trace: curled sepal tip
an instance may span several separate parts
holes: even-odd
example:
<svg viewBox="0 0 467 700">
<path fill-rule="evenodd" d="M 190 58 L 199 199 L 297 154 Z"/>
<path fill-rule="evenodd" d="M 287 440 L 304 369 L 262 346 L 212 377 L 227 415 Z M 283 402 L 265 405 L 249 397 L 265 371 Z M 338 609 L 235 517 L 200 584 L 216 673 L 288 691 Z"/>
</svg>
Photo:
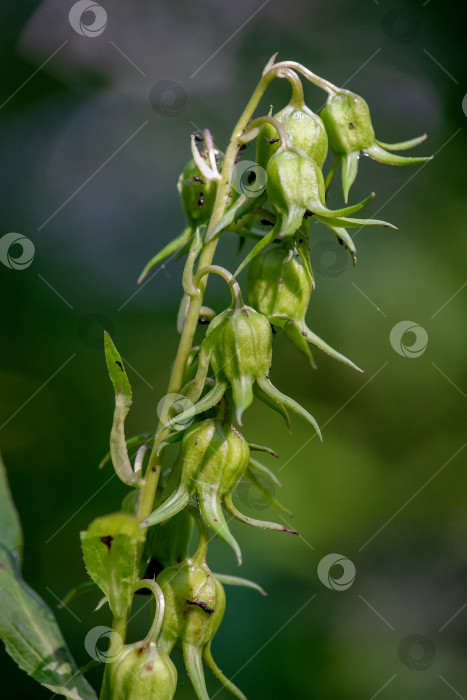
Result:
<svg viewBox="0 0 467 700">
<path fill-rule="evenodd" d="M 292 515 L 292 512 L 279 501 L 274 495 L 265 485 L 255 474 L 253 469 L 248 468 L 246 474 L 247 479 L 252 483 L 269 503 L 276 508 L 284 513 L 288 515 Z"/>
<path fill-rule="evenodd" d="M 422 163 L 431 160 L 434 156 L 422 157 L 413 157 L 401 156 L 388 151 L 375 141 L 373 144 L 365 149 L 364 153 L 368 154 L 371 158 L 379 162 L 392 165 L 408 165 Z"/>
<path fill-rule="evenodd" d="M 253 589 L 260 593 L 261 595 L 266 596 L 268 595 L 266 591 L 257 583 L 248 579 L 231 575 L 215 573 L 213 574 L 218 581 L 225 585 L 239 586 Z"/>
<path fill-rule="evenodd" d="M 342 160 L 342 182 L 345 201 L 347 201 L 348 193 L 357 173 L 359 154 L 366 154 L 380 162 L 395 165 L 408 165 L 423 162 L 430 159 L 425 157 L 407 157 L 396 155 L 389 151 L 402 150 L 416 146 L 425 139 L 425 135 L 401 143 L 387 144 L 376 139 L 368 106 L 364 99 L 356 94 L 346 90 L 341 90 L 330 94 L 325 107 L 320 114 L 323 121 L 328 135 L 329 145 L 336 157 L 336 161 L 327 178 L 327 186 L 336 171 L 338 163 Z"/>
<path fill-rule="evenodd" d="M 281 524 L 268 521 L 263 521 L 249 517 L 240 512 L 235 506 L 230 495 L 229 495 L 224 498 L 224 504 L 225 508 L 233 517 L 242 522 L 251 526 L 263 529 L 272 530 L 298 535 L 297 531 L 287 528 Z"/>
<path fill-rule="evenodd" d="M 202 649 L 192 644 L 183 643 L 183 654 L 186 668 L 198 700 L 210 700 L 206 685 L 204 674 L 202 659 Z"/>
<path fill-rule="evenodd" d="M 124 423 L 132 402 L 132 396 L 131 387 L 121 358 L 109 334 L 104 332 L 105 355 L 108 369 L 115 393 L 115 407 L 110 439 L 110 454 L 116 473 L 123 482 L 130 486 L 134 486 L 140 483 L 140 477 L 134 472 L 129 458 L 124 429 Z"/>
<path fill-rule="evenodd" d="M 313 426 L 321 442 L 322 442 L 322 437 L 320 429 L 316 421 L 313 416 L 295 401 L 278 390 L 271 382 L 268 377 L 258 379 L 258 384 L 265 393 L 277 402 L 282 404 L 302 417 Z"/>
<path fill-rule="evenodd" d="M 279 414 L 284 420 L 288 429 L 289 433 L 292 433 L 292 428 L 290 418 L 287 409 L 283 403 L 274 399 L 261 389 L 259 385 L 256 382 L 253 387 L 253 394 L 270 408 Z"/>
<path fill-rule="evenodd" d="M 360 372 L 364 371 L 345 356 L 334 349 L 308 328 L 304 323 L 301 329 L 295 321 L 290 321 L 286 324 L 286 328 L 291 325 L 294 326 L 295 330 L 308 342 L 312 344 L 331 357 L 344 364 Z"/>
<path fill-rule="evenodd" d="M 204 649 L 202 658 L 207 666 L 209 667 L 213 674 L 222 684 L 228 690 L 239 700 L 247 700 L 246 696 L 242 692 L 232 681 L 228 679 L 214 661 L 211 650 L 211 644 L 209 643 Z"/>
<path fill-rule="evenodd" d="M 226 544 L 230 545 L 236 554 L 238 565 L 242 565 L 242 554 L 239 544 L 230 531 L 224 516 L 221 505 L 219 501 L 219 497 L 217 493 L 212 493 L 207 489 L 199 493 L 199 506 L 202 514 L 208 524 L 217 536 L 221 538 Z"/>
</svg>

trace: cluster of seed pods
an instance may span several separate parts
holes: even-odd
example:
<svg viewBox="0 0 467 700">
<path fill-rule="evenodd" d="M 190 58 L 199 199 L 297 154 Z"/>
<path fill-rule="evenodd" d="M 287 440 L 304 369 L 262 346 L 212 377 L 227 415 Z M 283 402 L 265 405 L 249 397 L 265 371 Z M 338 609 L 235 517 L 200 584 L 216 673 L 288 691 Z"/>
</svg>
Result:
<svg viewBox="0 0 467 700">
<path fill-rule="evenodd" d="M 124 504 L 126 533 L 115 529 L 98 538 L 92 526 L 82 537 L 87 569 L 112 604 L 114 591 L 95 571 L 91 560 L 94 550 L 103 558 L 134 525 L 143 533 L 141 542 L 133 533 L 134 551 L 142 563 L 138 578 L 129 580 L 127 594 L 144 587 L 151 588 L 157 602 L 152 629 L 143 642 L 123 646 L 106 676 L 103 697 L 115 700 L 171 699 L 176 691 L 176 674 L 170 656 L 175 648 L 181 649 L 197 698 L 208 700 L 202 662 L 238 698 L 246 697 L 215 665 L 210 646 L 225 611 L 224 583 L 245 585 L 263 592 L 257 584 L 233 576 L 213 574 L 206 563 L 209 529 L 234 549 L 239 564 L 242 550 L 230 530 L 224 512 L 251 526 L 296 534 L 279 523 L 263 521 L 242 513 L 234 503 L 236 486 L 245 478 L 251 479 L 274 505 L 283 508 L 258 476 L 277 482 L 275 475 L 250 455 L 255 448 L 275 454 L 270 448 L 249 444 L 240 431 L 246 410 L 259 398 L 289 421 L 289 410 L 304 418 L 322 439 L 315 417 L 271 382 L 270 374 L 273 358 L 273 331 L 279 328 L 315 368 L 310 346 L 361 372 L 357 365 L 310 330 L 305 319 L 315 285 L 309 243 L 310 217 L 328 227 L 356 260 L 356 250 L 347 228 L 371 225 L 392 226 L 384 221 L 352 217 L 375 196 L 349 206 L 347 200 L 361 154 L 392 165 L 416 164 L 426 158 L 408 158 L 390 153 L 417 145 L 426 137 L 391 145 L 376 140 L 367 104 L 361 97 L 321 79 L 299 64 L 269 61 L 262 76 L 287 78 L 292 87 L 292 99 L 277 113 L 252 120 L 238 139 L 237 165 L 242 163 L 247 145 L 256 138 L 256 159 L 247 179 L 250 184 L 264 172 L 264 187 L 245 194 L 231 172 L 227 206 L 216 226 L 209 226 L 224 173 L 224 154 L 215 146 L 209 130 L 191 135 L 192 157 L 179 177 L 178 188 L 187 220 L 186 229 L 147 264 L 140 279 L 170 254 L 188 255 L 183 278 L 184 295 L 177 324 L 182 331 L 190 299 L 198 294 L 202 277 L 218 273 L 230 287 L 232 302 L 220 313 L 202 306 L 199 327 L 207 326 L 200 344 L 191 348 L 179 396 L 185 399 L 167 408 L 156 438 L 160 455 L 173 454 L 171 466 L 165 466 L 152 512 L 138 522 L 136 517 L 140 487 L 144 484 L 143 466 L 145 446 L 155 435 L 125 439 L 124 422 L 131 403 L 131 391 L 122 360 L 110 338 L 106 336 L 106 357 L 116 396 L 110 455 L 118 476 L 132 489 Z M 233 273 L 214 264 L 201 269 L 196 265 L 203 248 L 226 231 L 239 237 L 241 250 L 247 240 L 254 245 Z M 300 73 L 328 91 L 328 101 L 318 116 L 305 103 Z M 342 184 L 345 206 L 331 210 L 326 204 L 327 191 L 339 165 L 342 169 Z M 247 305 L 243 299 L 237 276 L 248 266 Z M 189 542 L 194 521 L 200 533 L 195 555 L 189 556 Z M 335 160 L 324 177 L 323 170 L 329 150 Z M 139 446 L 134 468 L 128 450 Z M 117 564 L 112 580 L 120 576 Z"/>
</svg>

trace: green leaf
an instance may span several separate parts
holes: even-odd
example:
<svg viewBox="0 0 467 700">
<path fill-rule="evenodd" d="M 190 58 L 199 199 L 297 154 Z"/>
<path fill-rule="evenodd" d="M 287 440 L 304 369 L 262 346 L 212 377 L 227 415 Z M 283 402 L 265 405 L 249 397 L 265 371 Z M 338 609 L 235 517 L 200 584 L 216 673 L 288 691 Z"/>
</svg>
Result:
<svg viewBox="0 0 467 700">
<path fill-rule="evenodd" d="M 129 458 L 124 429 L 124 422 L 130 408 L 132 401 L 131 387 L 121 358 L 109 334 L 104 332 L 105 353 L 108 370 L 115 392 L 115 407 L 110 440 L 110 453 L 115 470 L 120 479 L 126 484 L 130 486 L 138 485 L 140 478 L 134 471 Z"/>
<path fill-rule="evenodd" d="M 131 388 L 123 363 L 122 359 L 115 346 L 109 334 L 104 330 L 105 355 L 108 369 L 111 380 L 114 387 L 116 398 L 121 397 L 123 403 L 129 407 L 132 401 L 132 395 Z"/>
<path fill-rule="evenodd" d="M 175 253 L 181 249 L 191 237 L 193 235 L 193 231 L 191 227 L 187 227 L 179 236 L 170 242 L 146 264 L 138 280 L 138 284 L 142 282 L 152 268 L 158 263 L 170 255 Z"/>
<path fill-rule="evenodd" d="M 54 693 L 63 695 L 72 700 L 97 700 L 96 694 L 78 670 L 72 658 L 52 612 L 44 602 L 23 580 L 12 555 L 4 547 L 0 547 L 0 636 L 4 641 L 6 650 L 20 668 L 37 681 Z"/>
<path fill-rule="evenodd" d="M 11 494 L 8 483 L 6 469 L 0 453 L 0 545 L 3 545 L 8 551 L 17 553 L 19 558 L 22 562 L 23 540 L 22 531 L 20 521 Z"/>
<path fill-rule="evenodd" d="M 87 531 L 81 533 L 81 545 L 86 568 L 90 576 L 107 597 L 113 614 L 118 617 L 124 616 L 131 605 L 133 594 L 133 587 L 136 581 L 140 548 L 144 541 L 143 533 L 134 515 L 123 512 L 118 512 L 110 515 L 99 517 L 92 522 Z"/>
</svg>

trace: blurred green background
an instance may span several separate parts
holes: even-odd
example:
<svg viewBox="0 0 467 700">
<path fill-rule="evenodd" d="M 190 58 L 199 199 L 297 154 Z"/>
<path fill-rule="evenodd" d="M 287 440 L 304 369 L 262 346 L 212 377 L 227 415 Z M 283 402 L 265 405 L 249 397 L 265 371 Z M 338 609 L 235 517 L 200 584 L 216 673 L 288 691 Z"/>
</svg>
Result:
<svg viewBox="0 0 467 700">
<path fill-rule="evenodd" d="M 437 155 L 426 167 L 393 168 L 362 158 L 351 202 L 375 189 L 377 197 L 363 215 L 389 219 L 399 230 L 368 228 L 357 233 L 357 268 L 322 226 L 312 226 L 311 248 L 317 283 L 308 317 L 310 327 L 366 370 L 362 376 L 316 352 L 319 368 L 314 373 L 280 334 L 275 339 L 273 382 L 308 408 L 323 427 L 322 447 L 298 418 L 290 436 L 278 416 L 257 403 L 246 413 L 246 437 L 276 448 L 281 459 L 265 458 L 284 483 L 279 497 L 292 509 L 300 540 L 233 524 L 245 556 L 241 574 L 260 582 L 270 594 L 266 599 L 244 589 L 229 589 L 226 615 L 213 645 L 216 661 L 250 698 L 338 698 L 344 700 L 415 698 L 438 700 L 467 696 L 465 661 L 467 643 L 465 425 L 465 154 L 466 97 L 465 35 L 460 5 L 432 1 L 390 2 L 383 0 L 190 2 L 103 0 L 108 25 L 92 38 L 78 34 L 67 20 L 72 0 L 6 2 L 1 7 L 0 179 L 2 196 L 0 237 L 16 231 L 34 242 L 35 259 L 21 271 L 1 264 L 0 444 L 26 536 L 25 578 L 52 607 L 74 584 L 85 579 L 78 534 L 95 516 L 117 509 L 126 489 L 97 466 L 107 447 L 114 401 L 102 349 L 102 328 L 109 330 L 128 365 L 135 398 L 128 420 L 128 435 L 153 429 L 178 339 L 175 325 L 183 264 L 172 260 L 141 289 L 135 282 L 146 261 L 185 225 L 175 186 L 178 174 L 189 157 L 189 133 L 209 125 L 222 149 L 270 54 L 302 62 L 317 73 L 364 96 L 370 104 L 378 139 L 395 142 L 427 131 L 429 139 L 415 153 Z M 110 623 L 107 611 L 91 612 L 99 597 L 93 594 L 56 613 L 78 664 L 89 662 L 83 639 L 92 626 Z M 2 698 L 47 698 L 51 695 L 19 671 L 2 649 Z M 354 563 L 356 580 L 342 591 L 329 588 L 317 577 L 318 562 L 333 552 Z M 278 518 L 256 491 L 241 483 L 236 500 L 242 509 L 263 518 Z M 209 560 L 213 570 L 238 573 L 231 550 L 214 541 Z M 290 93 L 285 81 L 277 81 L 262 103 L 263 111 L 284 106 Z M 237 264 L 235 235 L 224 234 L 216 261 L 234 269 Z M 228 300 L 221 282 L 210 280 L 207 301 L 220 312 Z M 130 635 L 136 640 L 150 624 L 138 601 Z M 420 335 L 424 328 L 429 341 L 417 358 L 403 355 Z M 391 346 L 390 330 L 401 321 L 414 322 L 410 330 Z M 181 665 L 177 699 L 194 697 Z M 307 103 L 318 111 L 324 94 L 306 84 Z M 212 698 L 229 695 L 206 672 Z M 343 200 L 337 185 L 329 201 L 334 208 Z M 343 568 L 330 569 L 331 581 L 339 579 Z M 161 80 L 180 86 L 163 93 Z M 88 674 L 98 684 L 100 670 Z"/>
</svg>

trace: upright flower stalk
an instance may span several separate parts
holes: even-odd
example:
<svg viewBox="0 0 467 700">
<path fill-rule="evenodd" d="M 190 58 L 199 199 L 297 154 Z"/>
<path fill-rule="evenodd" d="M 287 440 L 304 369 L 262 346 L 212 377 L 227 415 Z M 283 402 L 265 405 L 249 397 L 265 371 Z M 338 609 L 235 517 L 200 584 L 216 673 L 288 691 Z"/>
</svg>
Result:
<svg viewBox="0 0 467 700">
<path fill-rule="evenodd" d="M 209 129 L 191 136 L 191 156 L 179 179 L 178 188 L 188 223 L 184 231 L 149 261 L 140 278 L 169 254 L 186 255 L 178 326 L 181 336 L 158 423 L 152 435 L 126 439 L 125 420 L 133 400 L 123 361 L 109 335 L 105 336 L 106 360 L 115 393 L 115 408 L 109 455 L 117 475 L 130 489 L 119 512 L 96 519 L 82 535 L 83 554 L 88 573 L 103 593 L 114 616 L 112 646 L 120 640 L 120 648 L 107 665 L 101 696 L 102 700 L 170 700 L 176 692 L 177 674 L 170 655 L 180 648 L 197 698 L 209 700 L 204 677 L 203 662 L 236 698 L 246 697 L 214 663 L 210 648 L 226 607 L 223 584 L 243 585 L 265 593 L 257 584 L 231 575 L 213 574 L 207 563 L 209 530 L 231 546 L 241 564 L 241 545 L 232 535 L 223 511 L 253 527 L 295 534 L 284 526 L 245 515 L 234 504 L 236 487 L 246 477 L 262 491 L 272 504 L 285 511 L 262 479 L 278 483 L 276 476 L 250 454 L 257 449 L 276 455 L 271 448 L 247 442 L 240 430 L 249 406 L 258 398 L 289 421 L 289 410 L 304 418 L 321 439 L 318 421 L 292 398 L 275 387 L 270 377 L 274 348 L 273 331 L 280 328 L 314 368 L 310 345 L 358 371 L 359 367 L 309 328 L 305 319 L 315 286 L 309 242 L 309 224 L 311 216 L 329 228 L 356 259 L 356 250 L 347 227 L 377 225 L 395 227 L 381 220 L 352 218 L 373 199 L 373 192 L 359 203 L 347 205 L 348 192 L 356 176 L 359 156 L 363 154 L 385 163 L 400 165 L 423 160 L 392 155 L 389 151 L 417 145 L 424 137 L 391 146 L 376 140 L 368 106 L 363 99 L 324 80 L 300 64 L 289 61 L 276 63 L 273 55 L 235 127 L 224 154 L 216 145 Z M 126 628 L 134 593 L 147 588 L 155 599 L 148 636 L 139 643 L 125 644 Z M 272 115 L 253 116 L 271 80 L 286 79 L 293 89 L 290 102 Z M 239 237 L 240 251 L 248 240 L 254 244 L 233 272 L 213 263 L 216 247 L 228 232 Z M 220 275 L 230 288 L 232 299 L 227 309 L 213 310 L 203 304 L 210 274 Z M 327 104 L 319 116 L 306 105 L 301 77 L 328 93 Z M 340 163 L 345 205 L 333 210 L 326 205 L 326 192 Z M 238 275 L 248 266 L 248 305 L 244 301 Z M 193 526 L 199 531 L 199 544 L 193 556 L 188 553 Z M 256 140 L 256 161 L 247 161 L 243 154 L 249 143 Z M 323 174 L 329 149 L 334 153 L 335 163 Z M 194 340 L 197 329 L 208 325 L 198 345 Z M 170 453 L 171 468 L 163 456 Z"/>
</svg>

